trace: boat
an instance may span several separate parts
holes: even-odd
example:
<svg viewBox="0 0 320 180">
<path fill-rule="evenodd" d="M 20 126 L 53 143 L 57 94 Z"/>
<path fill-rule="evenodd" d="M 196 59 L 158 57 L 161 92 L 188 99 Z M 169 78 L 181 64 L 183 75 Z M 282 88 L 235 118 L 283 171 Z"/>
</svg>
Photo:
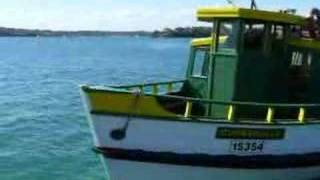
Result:
<svg viewBox="0 0 320 180">
<path fill-rule="evenodd" d="M 188 180 L 241 179 L 277 180 L 288 179 L 295 180 L 314 179 L 320 176 L 320 42 L 316 40 L 297 36 L 295 30 L 302 27 L 306 18 L 290 13 L 231 7 L 209 7 L 197 9 L 197 19 L 212 24 L 213 30 L 211 37 L 192 40 L 185 79 L 166 82 L 145 83 L 133 85 L 105 86 L 95 85 L 81 85 L 81 91 L 94 141 L 94 151 L 99 154 L 112 180 L 144 179 L 149 180 Z"/>
</svg>

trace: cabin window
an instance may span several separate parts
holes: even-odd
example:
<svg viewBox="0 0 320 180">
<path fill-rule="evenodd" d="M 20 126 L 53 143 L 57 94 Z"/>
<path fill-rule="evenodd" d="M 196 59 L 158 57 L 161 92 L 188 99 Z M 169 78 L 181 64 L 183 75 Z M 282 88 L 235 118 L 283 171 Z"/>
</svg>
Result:
<svg viewBox="0 0 320 180">
<path fill-rule="evenodd" d="M 304 53 L 297 51 L 293 51 L 291 57 L 291 61 L 290 66 L 303 66 L 303 65 L 309 68 L 310 68 L 310 67 L 312 63 L 313 56 L 312 53 Z"/>
<path fill-rule="evenodd" d="M 209 49 L 207 48 L 198 48 L 200 49 L 196 49 L 195 54 L 193 70 L 192 76 L 199 77 L 206 77 L 208 76 L 209 60 Z"/>
<path fill-rule="evenodd" d="M 235 51 L 237 43 L 238 28 L 238 24 L 237 21 L 227 21 L 223 22 L 220 22 L 219 30 L 218 43 L 218 51 L 224 51 L 228 50 Z"/>
<path fill-rule="evenodd" d="M 288 97 L 289 95 L 289 101 L 294 102 L 301 102 L 306 101 L 308 88 L 310 85 L 311 66 L 313 57 L 312 53 L 308 52 L 297 51 L 293 51 L 291 57 L 291 61 L 288 71 L 288 80 L 289 92 Z"/>
<path fill-rule="evenodd" d="M 265 24 L 257 23 L 248 23 L 245 25 L 244 38 L 244 44 L 245 48 L 256 49 L 261 49 L 263 48 L 265 32 Z"/>
<path fill-rule="evenodd" d="M 299 52 L 294 52 L 292 53 L 291 62 L 291 66 L 302 66 L 303 64 L 303 53 Z"/>
<path fill-rule="evenodd" d="M 302 37 L 302 30 L 301 26 L 297 25 L 291 25 L 290 28 L 290 37 L 293 38 L 298 38 Z"/>
<path fill-rule="evenodd" d="M 274 39 L 279 40 L 283 40 L 284 38 L 284 33 L 285 35 L 284 30 L 284 26 L 282 25 L 273 25 L 271 30 L 272 36 Z"/>
</svg>

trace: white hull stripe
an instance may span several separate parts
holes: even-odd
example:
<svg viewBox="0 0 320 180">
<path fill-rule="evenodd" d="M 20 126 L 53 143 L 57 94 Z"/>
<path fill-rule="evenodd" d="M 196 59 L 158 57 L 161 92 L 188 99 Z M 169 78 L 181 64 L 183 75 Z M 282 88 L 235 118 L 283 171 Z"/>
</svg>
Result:
<svg viewBox="0 0 320 180">
<path fill-rule="evenodd" d="M 281 169 L 292 168 L 305 167 L 320 166 L 320 153 L 315 153 L 288 155 L 261 155 L 247 156 L 225 155 L 217 155 L 195 154 L 180 154 L 169 152 L 154 152 L 139 150 L 131 150 L 114 148 L 98 147 L 100 148 L 95 148 L 95 152 L 103 154 L 107 158 L 123 160 L 142 162 L 156 163 L 189 166 L 209 167 L 228 168 L 253 169 Z"/>
</svg>

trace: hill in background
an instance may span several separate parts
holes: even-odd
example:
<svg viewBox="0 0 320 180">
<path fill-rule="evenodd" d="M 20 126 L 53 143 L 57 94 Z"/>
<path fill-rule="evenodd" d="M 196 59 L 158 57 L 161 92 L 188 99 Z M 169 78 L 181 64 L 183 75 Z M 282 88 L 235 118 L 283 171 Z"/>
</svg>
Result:
<svg viewBox="0 0 320 180">
<path fill-rule="evenodd" d="M 147 31 L 58 31 L 46 30 L 42 30 L 34 29 L 36 30 L 10 28 L 0 27 L 0 37 L 33 37 L 42 36 L 46 37 L 55 36 L 115 36 L 113 35 L 120 36 L 140 36 L 163 37 L 169 37 L 167 38 L 174 37 L 205 37 L 210 36 L 211 32 L 211 28 L 205 27 L 179 27 L 174 29 L 166 28 L 160 31 L 149 32 Z"/>
<path fill-rule="evenodd" d="M 160 31 L 154 31 L 152 34 L 153 37 L 207 37 L 211 35 L 212 29 L 213 28 L 207 27 L 179 27 L 174 29 L 166 28 Z"/>
<path fill-rule="evenodd" d="M 24 29 L 8 28 L 0 27 L 0 36 L 5 37 L 15 36 L 24 37 L 48 36 L 104 36 L 117 35 L 134 36 L 138 35 L 141 36 L 147 36 L 151 34 L 151 32 L 141 31 L 123 31 L 119 32 L 115 31 L 62 31 L 42 30 L 34 30 Z"/>
</svg>

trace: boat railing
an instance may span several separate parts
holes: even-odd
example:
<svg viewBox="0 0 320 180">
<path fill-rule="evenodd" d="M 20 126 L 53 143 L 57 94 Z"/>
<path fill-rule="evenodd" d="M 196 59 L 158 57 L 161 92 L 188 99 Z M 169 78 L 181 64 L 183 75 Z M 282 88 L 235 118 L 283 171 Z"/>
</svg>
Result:
<svg viewBox="0 0 320 180">
<path fill-rule="evenodd" d="M 281 118 L 275 118 L 275 114 L 281 109 L 297 109 L 296 119 L 289 119 L 294 120 L 300 123 L 306 123 L 310 119 L 315 119 L 311 117 L 306 118 L 308 109 L 320 109 L 320 104 L 303 104 L 281 103 L 264 103 L 252 102 L 230 101 L 218 101 L 207 99 L 174 95 L 170 92 L 175 92 L 175 89 L 180 89 L 183 84 L 186 80 L 177 80 L 175 81 L 162 82 L 152 83 L 147 83 L 132 85 L 118 86 L 112 87 L 115 88 L 124 89 L 132 92 L 132 91 L 136 92 L 137 91 L 142 94 L 156 96 L 154 97 L 179 101 L 183 103 L 185 108 L 183 114 L 180 114 L 185 118 L 200 118 L 204 117 L 210 118 L 210 116 L 205 116 L 193 115 L 192 112 L 195 104 L 200 104 L 204 105 L 208 107 L 212 105 L 217 105 L 224 106 L 226 110 L 224 118 L 230 122 L 237 122 L 238 120 L 236 116 L 236 109 L 240 109 L 242 107 L 262 108 L 266 110 L 265 115 L 265 122 L 271 124 L 276 123 L 276 120 L 281 120 Z"/>
<path fill-rule="evenodd" d="M 307 109 L 312 108 L 320 109 L 320 104 L 298 104 L 276 103 L 264 103 L 250 102 L 228 101 L 230 102 L 224 101 L 216 101 L 208 99 L 204 99 L 188 97 L 177 96 L 169 95 L 159 95 L 164 98 L 169 98 L 183 101 L 185 104 L 185 111 L 183 115 L 186 118 L 192 118 L 193 116 L 191 112 L 192 112 L 192 108 L 195 103 L 207 104 L 214 105 L 219 105 L 227 107 L 226 114 L 226 119 L 231 122 L 236 122 L 235 113 L 236 109 L 244 106 L 249 107 L 258 107 L 265 108 L 266 110 L 265 119 L 267 123 L 271 124 L 276 123 L 274 116 L 277 111 L 277 109 L 283 108 L 288 109 L 297 109 L 298 111 L 297 115 L 295 120 L 296 120 L 300 123 L 306 123 L 307 121 L 306 114 L 307 116 Z"/>
<path fill-rule="evenodd" d="M 147 83 L 131 85 L 120 86 L 116 86 L 113 88 L 117 88 L 130 90 L 134 90 L 138 89 L 142 94 L 151 92 L 152 95 L 157 95 L 161 92 L 162 92 L 161 90 L 166 93 L 170 93 L 174 91 L 175 89 L 179 89 L 183 84 L 186 80 L 177 80 L 173 81 L 162 82 L 152 83 Z"/>
</svg>

